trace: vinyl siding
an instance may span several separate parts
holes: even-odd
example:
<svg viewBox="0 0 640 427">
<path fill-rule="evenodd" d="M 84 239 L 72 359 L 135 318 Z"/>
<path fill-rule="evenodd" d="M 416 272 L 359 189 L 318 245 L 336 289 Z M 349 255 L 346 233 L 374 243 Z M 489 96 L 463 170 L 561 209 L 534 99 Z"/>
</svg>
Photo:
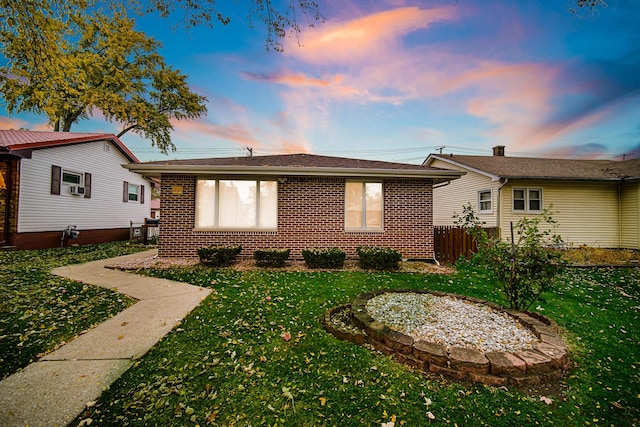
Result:
<svg viewBox="0 0 640 427">
<path fill-rule="evenodd" d="M 121 167 L 128 161 L 112 143 L 106 142 L 109 148 L 105 150 L 105 142 L 98 141 L 64 146 L 33 150 L 31 159 L 21 159 L 18 225 L 18 233 L 62 230 L 71 225 L 76 225 L 79 230 L 115 228 L 128 228 L 130 221 L 141 223 L 150 215 L 150 184 L 144 178 Z M 91 198 L 70 195 L 67 187 L 63 186 L 60 195 L 51 195 L 51 170 L 53 164 L 72 171 L 92 174 Z M 145 203 L 123 203 L 123 181 L 145 186 Z"/>
<path fill-rule="evenodd" d="M 552 183 L 545 181 L 510 181 L 501 190 L 502 216 L 501 230 L 503 239 L 509 239 L 511 221 L 515 223 L 525 216 L 530 218 L 538 215 L 533 213 L 524 213 L 514 212 L 512 206 L 512 188 L 543 188 L 543 206 L 551 209 L 553 218 L 560 224 L 556 231 L 562 236 L 565 243 L 571 246 L 586 245 L 594 247 L 619 247 L 620 243 L 619 234 L 619 220 L 617 183 L 587 182 L 568 182 Z"/>
<path fill-rule="evenodd" d="M 626 183 L 621 186 L 621 248 L 640 249 L 640 183 L 636 182 L 634 183 Z"/>
<path fill-rule="evenodd" d="M 436 159 L 430 166 L 453 170 L 460 170 L 468 172 L 460 178 L 452 181 L 447 185 L 437 186 L 433 189 L 434 220 L 434 225 L 453 225 L 453 217 L 454 213 L 461 213 L 465 204 L 471 203 L 477 214 L 479 211 L 478 204 L 478 191 L 492 189 L 492 212 L 488 213 L 478 214 L 479 219 L 486 223 L 486 227 L 495 227 L 497 220 L 497 203 L 499 182 L 493 181 L 489 177 Z"/>
</svg>

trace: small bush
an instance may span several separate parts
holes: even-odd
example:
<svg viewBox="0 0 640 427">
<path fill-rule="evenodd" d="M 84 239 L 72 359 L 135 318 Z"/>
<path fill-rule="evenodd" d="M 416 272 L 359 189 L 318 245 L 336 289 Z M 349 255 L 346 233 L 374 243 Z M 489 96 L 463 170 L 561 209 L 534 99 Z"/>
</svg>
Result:
<svg viewBox="0 0 640 427">
<path fill-rule="evenodd" d="M 346 257 L 346 254 L 344 250 L 337 248 L 310 248 L 302 250 L 302 254 L 307 267 L 312 268 L 320 268 L 339 269 L 343 268 Z"/>
<path fill-rule="evenodd" d="M 214 267 L 228 266 L 233 261 L 242 250 L 242 246 L 238 245 L 211 245 L 213 246 L 204 247 L 197 250 L 198 255 L 200 259 L 200 263 L 207 266 Z"/>
<path fill-rule="evenodd" d="M 394 270 L 399 268 L 399 262 L 401 261 L 402 257 L 401 253 L 394 249 L 386 247 L 371 247 L 363 246 L 357 248 L 357 252 L 360 258 L 360 264 L 363 269 L 386 270 Z"/>
<path fill-rule="evenodd" d="M 259 249 L 254 252 L 253 256 L 257 266 L 262 267 L 284 267 L 286 261 L 289 257 L 290 253 L 290 249 L 275 249 Z"/>
</svg>

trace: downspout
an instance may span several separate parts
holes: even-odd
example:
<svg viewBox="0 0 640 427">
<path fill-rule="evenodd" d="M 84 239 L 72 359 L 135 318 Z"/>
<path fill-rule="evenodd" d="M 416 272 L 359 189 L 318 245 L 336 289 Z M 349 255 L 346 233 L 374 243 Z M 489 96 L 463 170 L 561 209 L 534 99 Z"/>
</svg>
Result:
<svg viewBox="0 0 640 427">
<path fill-rule="evenodd" d="M 497 211 L 497 226 L 500 231 L 500 236 L 497 237 L 501 238 L 501 237 L 502 232 L 501 221 L 501 189 L 508 183 L 509 179 L 507 177 L 502 184 L 497 188 L 497 201 L 498 205 L 496 209 Z"/>
</svg>

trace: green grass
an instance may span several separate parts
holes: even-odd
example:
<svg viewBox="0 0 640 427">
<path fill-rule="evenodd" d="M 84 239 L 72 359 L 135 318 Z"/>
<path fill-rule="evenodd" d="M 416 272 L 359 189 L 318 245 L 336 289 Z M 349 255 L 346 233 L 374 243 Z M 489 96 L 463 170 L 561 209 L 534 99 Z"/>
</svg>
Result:
<svg viewBox="0 0 640 427">
<path fill-rule="evenodd" d="M 135 252 L 145 248 L 122 243 L 106 244 L 32 251 L 18 251 L 0 252 L 0 378 L 3 378 L 34 361 L 39 355 L 48 351 L 94 325 L 100 323 L 135 302 L 130 298 L 109 290 L 72 281 L 51 274 L 50 269 L 61 266 L 91 261 Z"/>
<path fill-rule="evenodd" d="M 384 288 L 434 289 L 465 294 L 497 302 L 505 302 L 496 287 L 482 272 L 467 265 L 451 276 L 398 273 L 237 271 L 229 269 L 213 270 L 196 267 L 164 271 L 149 271 L 145 273 L 212 288 L 213 293 L 174 330 L 107 390 L 97 403 L 78 419 L 91 418 L 97 425 L 273 425 L 296 426 L 336 425 L 378 425 L 391 422 L 399 425 L 489 425 L 493 426 L 534 425 L 637 425 L 640 421 L 640 328 L 640 270 L 634 269 L 582 271 L 569 269 L 557 282 L 557 293 L 547 295 L 547 300 L 533 306 L 558 322 L 569 344 L 574 365 L 556 394 L 528 393 L 452 382 L 408 368 L 375 351 L 336 339 L 323 330 L 320 320 L 326 309 L 350 301 L 361 292 Z M 553 400 L 551 406 L 540 401 L 541 394 Z"/>
</svg>

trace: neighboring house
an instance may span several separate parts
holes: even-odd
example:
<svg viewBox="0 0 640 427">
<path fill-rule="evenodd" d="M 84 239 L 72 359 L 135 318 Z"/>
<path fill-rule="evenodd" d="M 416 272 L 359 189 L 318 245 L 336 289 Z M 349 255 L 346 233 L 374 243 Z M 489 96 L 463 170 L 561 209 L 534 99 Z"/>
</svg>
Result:
<svg viewBox="0 0 640 427">
<path fill-rule="evenodd" d="M 300 259 L 303 248 L 338 247 L 344 249 L 349 257 L 355 257 L 357 247 L 362 245 L 391 247 L 400 251 L 404 257 L 414 259 L 433 259 L 432 186 L 460 177 L 460 172 L 406 164 L 301 154 L 289 155 L 181 160 L 132 164 L 125 167 L 142 175 L 160 178 L 162 199 L 159 256 L 195 257 L 199 248 L 214 244 L 240 244 L 243 248 L 241 256 L 250 257 L 257 248 L 289 248 L 292 258 Z"/>
<path fill-rule="evenodd" d="M 154 219 L 159 219 L 160 217 L 160 199 L 153 199 L 152 198 L 150 208 L 151 206 L 151 218 Z"/>
<path fill-rule="evenodd" d="M 61 246 L 62 232 L 70 226 L 76 226 L 80 237 L 72 243 L 84 244 L 128 239 L 130 221 L 142 223 L 149 214 L 150 185 L 146 179 L 123 168 L 123 164 L 139 163 L 138 159 L 116 136 L 109 134 L 0 130 L 0 204 L 1 246 L 22 249 L 34 249 Z"/>
<path fill-rule="evenodd" d="M 467 173 L 461 179 L 434 187 L 434 225 L 453 225 L 453 213 L 461 213 L 464 204 L 471 203 L 480 219 L 485 222 L 487 227 L 498 227 L 504 240 L 510 236 L 510 224 L 522 218 L 539 215 L 544 208 L 550 208 L 554 219 L 559 222 L 558 232 L 570 246 L 585 245 L 597 247 L 640 249 L 640 159 L 621 161 L 599 160 L 580 160 L 510 157 L 504 155 L 504 146 L 496 146 L 492 156 L 430 155 L 423 164 L 427 166 L 459 170 Z"/>
</svg>

